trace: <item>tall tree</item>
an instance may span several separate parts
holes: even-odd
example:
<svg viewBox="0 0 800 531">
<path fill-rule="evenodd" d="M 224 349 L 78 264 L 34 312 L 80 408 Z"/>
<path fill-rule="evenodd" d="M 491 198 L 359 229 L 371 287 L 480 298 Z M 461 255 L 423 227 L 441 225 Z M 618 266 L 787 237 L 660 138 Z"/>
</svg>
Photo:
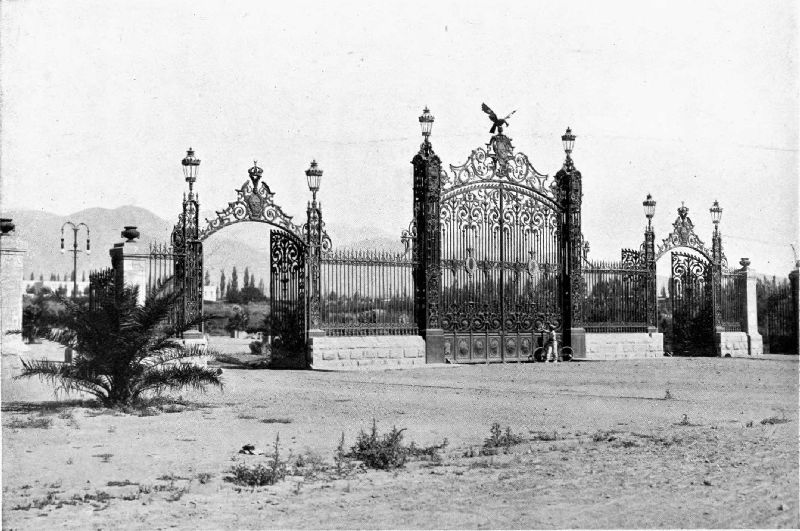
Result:
<svg viewBox="0 0 800 531">
<path fill-rule="evenodd" d="M 34 278 L 34 274 L 32 271 L 30 275 L 30 280 L 33 281 L 35 277 Z"/>
<path fill-rule="evenodd" d="M 252 272 L 250 275 L 249 287 L 254 288 L 256 287 L 254 275 Z"/>
<path fill-rule="evenodd" d="M 219 299 L 221 299 L 225 297 L 226 285 L 226 279 L 225 275 L 224 270 L 221 270 L 220 274 L 219 295 Z"/>
<path fill-rule="evenodd" d="M 262 278 L 259 280 L 258 289 L 262 296 L 265 296 L 265 288 L 263 278 Z"/>
<path fill-rule="evenodd" d="M 244 272 L 243 284 L 243 288 L 247 288 L 250 287 L 250 279 L 249 268 L 250 267 L 246 266 Z"/>
<path fill-rule="evenodd" d="M 43 281 L 43 274 L 40 273 L 39 280 L 42 281 Z"/>
<path fill-rule="evenodd" d="M 228 288 L 226 298 L 230 302 L 238 302 L 239 292 L 238 275 L 236 267 L 234 266 L 231 273 L 231 277 Z"/>
<path fill-rule="evenodd" d="M 205 286 L 209 286 L 211 284 L 210 273 L 208 270 L 206 270 L 204 276 L 204 284 Z"/>
<path fill-rule="evenodd" d="M 82 272 L 82 280 L 80 281 L 85 282 L 86 280 L 86 273 L 84 269 Z"/>
</svg>

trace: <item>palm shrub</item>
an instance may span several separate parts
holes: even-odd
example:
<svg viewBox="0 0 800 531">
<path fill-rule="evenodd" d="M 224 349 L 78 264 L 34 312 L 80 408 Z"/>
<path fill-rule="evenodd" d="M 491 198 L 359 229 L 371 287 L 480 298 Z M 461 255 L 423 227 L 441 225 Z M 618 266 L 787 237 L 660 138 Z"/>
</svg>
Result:
<svg viewBox="0 0 800 531">
<path fill-rule="evenodd" d="M 109 289 L 100 289 L 97 303 L 90 306 L 79 306 L 66 299 L 61 301 L 66 307 L 67 314 L 61 327 L 47 332 L 48 339 L 72 348 L 75 353 L 71 364 L 45 360 L 22 361 L 22 372 L 14 379 L 37 377 L 55 386 L 56 392 L 83 392 L 93 395 L 108 407 L 127 406 L 134 405 L 147 395 L 159 395 L 168 390 L 188 389 L 203 390 L 208 386 L 223 387 L 218 371 L 191 363 L 206 354 L 198 346 L 185 347 L 176 337 L 197 324 L 202 318 L 179 326 L 168 322 L 168 318 L 182 302 L 179 292 L 166 293 L 158 292 L 147 297 L 143 306 L 137 303 L 138 289 L 125 286 L 116 290 L 111 279 Z"/>
</svg>

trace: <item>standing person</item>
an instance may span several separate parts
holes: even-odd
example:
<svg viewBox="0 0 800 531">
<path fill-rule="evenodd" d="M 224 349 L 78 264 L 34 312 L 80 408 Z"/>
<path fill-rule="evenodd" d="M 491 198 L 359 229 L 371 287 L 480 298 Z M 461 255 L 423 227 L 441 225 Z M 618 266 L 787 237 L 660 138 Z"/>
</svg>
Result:
<svg viewBox="0 0 800 531">
<path fill-rule="evenodd" d="M 546 362 L 548 363 L 553 362 L 558 363 L 557 336 L 555 330 L 555 326 L 550 324 L 545 347 L 546 353 Z"/>
</svg>

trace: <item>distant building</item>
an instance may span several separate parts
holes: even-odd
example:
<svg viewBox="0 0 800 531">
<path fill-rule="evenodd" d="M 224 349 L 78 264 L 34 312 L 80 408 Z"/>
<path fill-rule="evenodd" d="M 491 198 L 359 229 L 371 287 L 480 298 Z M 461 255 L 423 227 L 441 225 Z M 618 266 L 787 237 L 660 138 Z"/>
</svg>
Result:
<svg viewBox="0 0 800 531">
<path fill-rule="evenodd" d="M 218 287 L 216 284 L 203 285 L 203 301 L 210 301 L 214 302 L 218 300 L 218 296 L 219 292 Z"/>
</svg>

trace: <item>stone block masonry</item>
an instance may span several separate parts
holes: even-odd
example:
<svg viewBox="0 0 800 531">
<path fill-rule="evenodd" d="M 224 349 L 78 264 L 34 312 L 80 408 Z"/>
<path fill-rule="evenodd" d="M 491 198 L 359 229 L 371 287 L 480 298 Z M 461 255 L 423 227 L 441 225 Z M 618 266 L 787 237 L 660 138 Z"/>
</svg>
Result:
<svg viewBox="0 0 800 531">
<path fill-rule="evenodd" d="M 313 369 L 350 369 L 357 370 L 405 368 L 425 365 L 425 342 L 420 336 L 412 335 L 388 335 L 386 336 L 314 337 L 310 339 L 310 355 Z"/>
<path fill-rule="evenodd" d="M 759 356 L 763 354 L 763 348 L 761 336 L 757 334 L 750 338 L 746 332 L 721 332 L 718 337 L 719 353 L 723 357 L 738 357 Z"/>
<path fill-rule="evenodd" d="M 585 340 L 586 347 L 584 355 L 577 355 L 575 359 L 586 360 L 609 360 L 630 359 L 663 358 L 663 333 L 585 333 Z"/>
</svg>

